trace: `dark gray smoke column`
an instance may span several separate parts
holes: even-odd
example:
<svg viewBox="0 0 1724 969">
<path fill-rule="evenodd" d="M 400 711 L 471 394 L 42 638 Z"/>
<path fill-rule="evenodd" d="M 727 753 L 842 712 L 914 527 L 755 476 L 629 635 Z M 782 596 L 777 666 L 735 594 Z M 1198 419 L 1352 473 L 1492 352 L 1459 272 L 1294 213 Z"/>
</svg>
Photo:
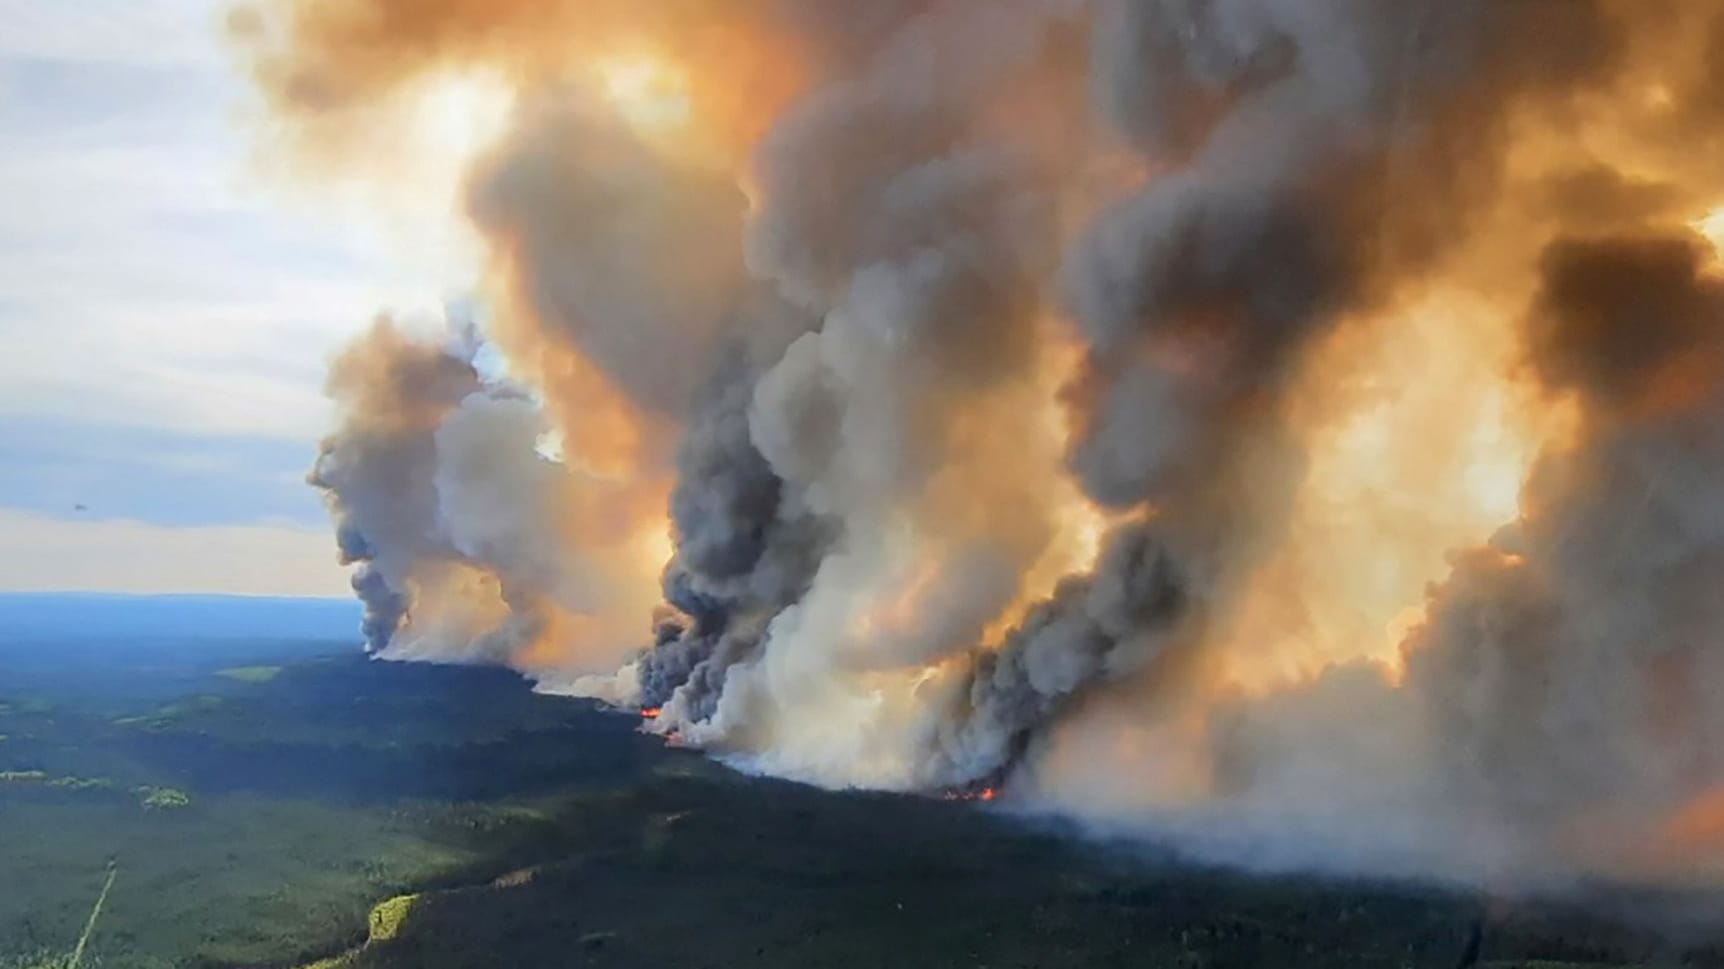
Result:
<svg viewBox="0 0 1724 969">
<path fill-rule="evenodd" d="M 322 491 L 335 523 L 341 562 L 362 564 L 353 577 L 354 590 L 365 604 L 363 631 L 370 650 L 386 649 L 412 607 L 408 580 L 416 560 L 451 556 L 454 550 L 427 525 L 438 518 L 438 501 L 433 485 L 436 461 L 435 432 L 446 416 L 482 386 L 476 371 L 468 361 L 439 345 L 413 342 L 384 318 L 333 363 L 326 389 L 343 414 L 341 427 L 322 442 L 319 455 L 307 482 Z"/>
<path fill-rule="evenodd" d="M 979 652 L 972 686 L 936 742 L 959 784 L 999 773 L 1089 688 L 1140 672 L 1183 626 L 1200 639 L 1206 612 L 1221 611 L 1264 552 L 1282 542 L 1281 525 L 1302 479 L 1303 455 L 1283 402 L 1309 347 L 1342 322 L 1390 299 L 1433 267 L 1499 179 L 1501 117 L 1520 100 L 1584 86 L 1608 60 L 1610 43 L 1596 4 L 1568 3 L 1559 19 L 1540 5 L 1433 0 L 1388 4 L 1327 0 L 1193 3 L 1121 0 L 1102 4 L 1095 23 L 1091 80 L 1098 110 L 1156 173 L 1136 193 L 1102 210 L 1068 252 L 1061 276 L 1066 303 L 1089 348 L 1082 375 L 1068 393 L 1080 426 L 1069 460 L 1087 493 L 1102 506 L 1153 509 L 1157 554 L 1171 556 L 1182 589 L 1152 596 L 1126 613 L 1143 621 L 1098 634 L 1082 587 L 1107 580 L 1107 556 L 1094 579 L 1067 584 L 995 653 Z M 1461 165 L 1447 140 L 1464 128 L 1470 141 Z M 1554 55 L 1545 48 L 1554 26 L 1572 46 Z M 1072 674 L 1037 677 L 1024 671 L 1060 664 Z"/>
<path fill-rule="evenodd" d="M 666 600 L 684 618 L 641 659 L 638 672 L 641 706 L 664 707 L 681 690 L 678 702 L 692 720 L 709 719 L 729 666 L 753 654 L 767 618 L 802 597 L 833 536 L 833 524 L 803 508 L 755 447 L 749 433 L 748 414 L 759 372 L 759 337 L 753 353 L 739 347 L 718 370 L 695 409 L 678 450 L 678 482 L 669 506 L 678 553 L 666 568 L 663 583 Z M 768 303 L 762 310 L 773 314 L 764 332 L 794 333 L 786 324 L 802 316 L 783 306 Z M 763 348 L 774 358 L 783 346 Z"/>
</svg>

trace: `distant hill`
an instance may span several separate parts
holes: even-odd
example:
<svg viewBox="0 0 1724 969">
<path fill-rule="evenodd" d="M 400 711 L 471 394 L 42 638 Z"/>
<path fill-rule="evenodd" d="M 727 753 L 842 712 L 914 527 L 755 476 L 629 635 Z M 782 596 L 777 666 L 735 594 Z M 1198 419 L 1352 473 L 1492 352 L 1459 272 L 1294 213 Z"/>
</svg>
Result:
<svg viewBox="0 0 1724 969">
<path fill-rule="evenodd" d="M 180 595 L 147 596 L 89 593 L 0 593 L 0 640 L 77 640 L 112 637 L 179 640 L 252 638 L 359 641 L 359 603 L 346 599 Z"/>
</svg>

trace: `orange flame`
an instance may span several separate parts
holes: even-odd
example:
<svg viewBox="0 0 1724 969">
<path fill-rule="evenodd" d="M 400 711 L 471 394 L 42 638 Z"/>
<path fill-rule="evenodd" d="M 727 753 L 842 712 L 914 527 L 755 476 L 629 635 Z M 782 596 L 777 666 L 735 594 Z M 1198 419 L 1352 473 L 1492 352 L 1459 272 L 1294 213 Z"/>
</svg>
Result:
<svg viewBox="0 0 1724 969">
<path fill-rule="evenodd" d="M 640 715 L 643 719 L 650 720 L 657 719 L 661 713 L 661 708 L 657 707 L 649 707 L 640 709 Z"/>
</svg>

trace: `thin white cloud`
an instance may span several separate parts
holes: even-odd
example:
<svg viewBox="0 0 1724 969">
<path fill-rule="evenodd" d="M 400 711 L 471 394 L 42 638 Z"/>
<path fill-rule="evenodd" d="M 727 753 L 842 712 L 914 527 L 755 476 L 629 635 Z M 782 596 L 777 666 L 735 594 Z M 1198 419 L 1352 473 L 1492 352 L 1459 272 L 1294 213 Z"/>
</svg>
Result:
<svg viewBox="0 0 1724 969">
<path fill-rule="evenodd" d="M 21 56 L 70 61 L 148 64 L 200 62 L 219 63 L 218 51 L 200 37 L 217 29 L 222 8 L 205 0 L 0 0 L 0 57 Z"/>
<path fill-rule="evenodd" d="M 263 191 L 251 166 L 252 145 L 238 121 L 249 92 L 217 34 L 225 5 L 220 0 L 0 0 L 0 76 L 12 85 L 0 93 L 0 283 L 0 416 L 43 416 L 85 422 L 315 441 L 330 418 L 320 388 L 328 357 L 382 309 L 433 314 L 450 289 L 452 256 L 404 263 L 390 251 L 395 241 L 335 206 L 292 205 Z"/>
<path fill-rule="evenodd" d="M 208 436 L 304 443 L 308 456 L 331 416 L 320 391 L 328 358 L 381 309 L 435 317 L 442 299 L 476 267 L 470 240 L 451 218 L 452 188 L 412 225 L 372 218 L 348 199 L 287 198 L 260 185 L 252 131 L 244 130 L 249 91 L 218 34 L 227 0 L 0 0 L 0 346 L 0 419 L 155 441 L 155 428 L 184 443 Z M 339 595 L 348 591 L 327 530 L 254 520 L 281 506 L 279 488 L 222 503 L 221 514 L 246 524 L 177 527 L 148 521 L 59 517 L 0 506 L 0 589 Z M 14 500 L 43 508 L 26 475 L 13 475 Z M 458 166 L 453 150 L 428 152 L 400 144 L 406 161 L 427 153 Z M 222 476 L 222 468 L 177 468 L 163 455 L 165 472 Z M 99 483 L 103 475 L 83 467 L 77 473 Z"/>
<path fill-rule="evenodd" d="M 0 509 L 0 589 L 15 591 L 97 591 L 143 593 L 197 592 L 254 595 L 339 596 L 348 592 L 345 571 L 336 564 L 334 547 L 327 530 L 268 524 L 204 527 L 167 527 L 136 521 L 53 518 Z"/>
</svg>

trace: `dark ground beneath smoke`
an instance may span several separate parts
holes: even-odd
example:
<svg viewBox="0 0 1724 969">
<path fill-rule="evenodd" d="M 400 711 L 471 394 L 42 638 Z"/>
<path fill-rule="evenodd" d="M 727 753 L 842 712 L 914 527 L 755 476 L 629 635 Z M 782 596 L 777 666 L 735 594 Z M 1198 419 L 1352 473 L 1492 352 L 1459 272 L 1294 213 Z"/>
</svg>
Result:
<svg viewBox="0 0 1724 969">
<path fill-rule="evenodd" d="M 1484 966 L 1724 965 L 1720 950 L 1678 945 L 1570 907 L 1505 903 L 1410 886 L 1240 874 L 1195 866 L 1138 848 L 1076 841 L 992 807 L 890 795 L 833 793 L 742 775 L 634 732 L 631 721 L 575 701 L 536 696 L 502 671 L 390 665 L 294 644 L 44 648 L 0 641 L 0 769 L 87 782 L 56 785 L 20 779 L 0 784 L 0 966 L 36 969 L 74 939 L 109 855 L 119 855 L 120 874 L 87 963 L 109 967 L 212 966 L 435 967 L 947 967 L 1454 967 L 1482 916 Z M 136 791 L 170 786 L 190 797 L 184 808 L 145 810 Z"/>
<path fill-rule="evenodd" d="M 1481 901 L 1402 886 L 1335 882 L 1302 877 L 1267 878 L 1207 869 L 1028 834 L 1007 818 L 942 803 L 878 796 L 825 794 L 776 782 L 725 777 L 692 762 L 584 810 L 577 821 L 588 833 L 581 851 L 484 884 L 420 897 L 393 940 L 374 942 L 335 964 L 356 967 L 667 966 L 832 967 L 963 966 L 986 967 L 1452 967 L 1461 958 L 1476 920 L 1485 917 L 1484 966 L 1724 965 L 1718 951 L 1685 953 L 1622 926 L 1558 906 L 1521 906 L 1486 916 Z"/>
</svg>

